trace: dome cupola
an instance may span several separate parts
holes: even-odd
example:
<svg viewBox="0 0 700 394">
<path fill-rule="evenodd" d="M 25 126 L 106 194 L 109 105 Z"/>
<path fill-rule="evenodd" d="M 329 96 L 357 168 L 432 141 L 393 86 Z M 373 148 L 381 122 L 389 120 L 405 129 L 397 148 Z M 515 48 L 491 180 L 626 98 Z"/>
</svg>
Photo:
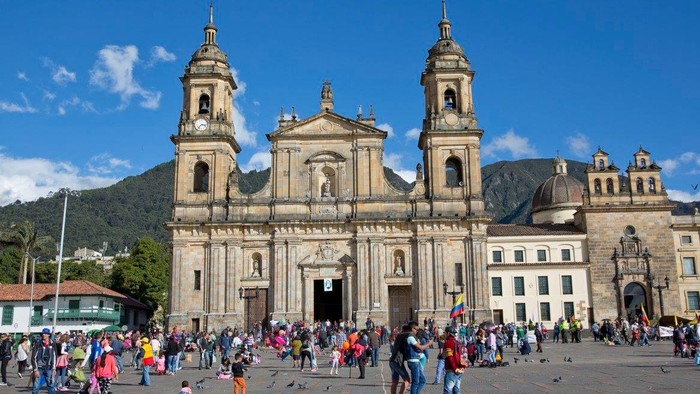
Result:
<svg viewBox="0 0 700 394">
<path fill-rule="evenodd" d="M 579 180 L 568 174 L 567 169 L 567 162 L 563 159 L 557 156 L 552 163 L 553 173 L 548 179 L 537 188 L 533 197 L 531 208 L 532 219 L 534 224 L 558 223 L 573 222 L 573 216 L 578 206 L 582 205 L 583 201 L 583 192 L 584 186 Z"/>
</svg>

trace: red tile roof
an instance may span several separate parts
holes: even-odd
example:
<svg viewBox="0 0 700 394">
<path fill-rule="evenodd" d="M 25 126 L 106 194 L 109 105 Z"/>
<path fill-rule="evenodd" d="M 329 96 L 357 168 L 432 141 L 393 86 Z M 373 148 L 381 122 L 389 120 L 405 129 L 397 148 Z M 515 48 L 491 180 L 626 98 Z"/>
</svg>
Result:
<svg viewBox="0 0 700 394">
<path fill-rule="evenodd" d="M 567 224 L 540 224 L 536 225 L 500 224 L 495 225 L 489 225 L 487 228 L 487 232 L 488 236 L 498 237 L 513 236 L 528 236 L 551 235 L 580 235 L 585 233 L 573 225 Z"/>
<path fill-rule="evenodd" d="M 83 280 L 71 281 L 62 282 L 60 288 L 60 295 L 99 295 L 122 299 L 126 298 L 126 296 L 117 292 L 91 282 Z M 31 284 L 0 284 L 0 301 L 28 301 L 31 297 Z M 56 290 L 56 283 L 35 283 L 34 288 L 34 300 L 40 300 L 46 298 L 54 297 Z"/>
</svg>

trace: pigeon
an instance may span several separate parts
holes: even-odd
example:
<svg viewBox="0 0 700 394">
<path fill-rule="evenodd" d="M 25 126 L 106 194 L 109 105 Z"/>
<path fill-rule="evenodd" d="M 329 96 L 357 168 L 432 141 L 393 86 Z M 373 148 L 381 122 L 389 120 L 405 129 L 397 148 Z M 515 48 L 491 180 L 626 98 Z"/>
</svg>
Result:
<svg viewBox="0 0 700 394">
<path fill-rule="evenodd" d="M 507 362 L 504 362 L 500 365 L 503 366 L 508 366 L 510 365 L 509 362 L 505 361 Z"/>
<path fill-rule="evenodd" d="M 661 371 L 665 374 L 672 372 L 668 369 L 666 369 L 662 366 L 660 366 Z"/>
<path fill-rule="evenodd" d="M 275 386 L 276 382 L 276 381 L 273 380 L 270 385 L 267 386 L 267 388 L 273 388 Z"/>
<path fill-rule="evenodd" d="M 298 389 L 299 389 L 303 390 L 308 389 L 308 381 L 302 384 L 298 384 Z"/>
<path fill-rule="evenodd" d="M 326 387 L 325 391 L 330 391 L 332 387 L 332 385 L 330 385 Z"/>
<path fill-rule="evenodd" d="M 251 376 L 249 375 L 246 377 L 249 379 L 251 379 Z"/>
<path fill-rule="evenodd" d="M 545 362 L 549 363 L 551 361 L 547 358 L 543 359 L 540 359 L 540 363 L 545 363 Z"/>
<path fill-rule="evenodd" d="M 203 379 L 196 382 L 195 382 L 197 390 L 198 389 L 204 389 L 204 385 L 205 379 Z"/>
<path fill-rule="evenodd" d="M 277 370 L 271 375 L 272 377 L 277 376 L 277 375 L 279 372 L 279 370 Z"/>
<path fill-rule="evenodd" d="M 287 385 L 287 387 L 294 387 L 295 381 L 293 380 L 292 382 Z"/>
<path fill-rule="evenodd" d="M 514 363 L 517 364 L 517 363 L 519 360 L 520 359 L 516 357 L 512 358 L 514 359 Z"/>
<path fill-rule="evenodd" d="M 573 362 L 571 357 L 569 355 L 569 357 L 565 359 L 565 361 L 571 363 Z"/>
<path fill-rule="evenodd" d="M 694 184 L 696 185 L 691 185 L 693 189 L 693 190 L 697 190 L 699 185 L 700 184 Z"/>
<path fill-rule="evenodd" d="M 557 383 L 561 381 L 562 379 L 562 378 L 560 375 L 558 378 L 554 378 L 553 381 L 553 382 Z"/>
</svg>

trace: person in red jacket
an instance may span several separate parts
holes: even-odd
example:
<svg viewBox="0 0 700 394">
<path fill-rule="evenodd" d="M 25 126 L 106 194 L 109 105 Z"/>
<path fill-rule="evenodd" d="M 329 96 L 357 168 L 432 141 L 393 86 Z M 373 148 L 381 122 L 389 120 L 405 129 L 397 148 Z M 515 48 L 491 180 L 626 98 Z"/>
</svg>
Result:
<svg viewBox="0 0 700 394">
<path fill-rule="evenodd" d="M 459 349 L 459 343 L 454 335 L 455 331 L 453 326 L 448 326 L 445 330 L 447 336 L 445 340 L 444 353 L 445 369 L 446 373 L 444 381 L 444 393 L 460 394 L 461 381 L 462 375 L 466 366 L 463 362 L 461 357 L 461 353 Z"/>
<path fill-rule="evenodd" d="M 118 381 L 118 369 L 115 356 L 112 353 L 112 348 L 108 345 L 102 348 L 102 354 L 96 360 L 94 364 L 94 372 L 99 384 L 99 392 L 104 393 L 110 393 L 112 381 Z"/>
</svg>

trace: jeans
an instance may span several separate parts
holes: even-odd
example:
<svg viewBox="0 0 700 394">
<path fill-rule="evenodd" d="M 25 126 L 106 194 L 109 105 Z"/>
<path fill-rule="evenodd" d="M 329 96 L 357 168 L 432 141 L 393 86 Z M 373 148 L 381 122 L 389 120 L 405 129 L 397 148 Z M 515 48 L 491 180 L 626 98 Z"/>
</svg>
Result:
<svg viewBox="0 0 700 394">
<path fill-rule="evenodd" d="M 122 355 L 115 355 L 115 358 L 118 370 L 120 373 L 123 372 L 124 368 L 123 367 L 123 362 Z"/>
<path fill-rule="evenodd" d="M 65 386 L 67 371 L 67 367 L 63 367 L 65 368 L 57 368 L 56 371 L 56 376 L 57 386 L 60 387 Z"/>
<path fill-rule="evenodd" d="M 461 374 L 457 374 L 453 371 L 448 371 L 445 376 L 443 394 L 459 394 L 460 392 L 461 380 L 462 376 Z"/>
<path fill-rule="evenodd" d="M 7 383 L 7 367 L 10 360 L 9 358 L 7 359 L 2 359 L 0 369 L 2 380 L 3 383 Z"/>
<path fill-rule="evenodd" d="M 436 375 L 434 381 L 435 384 L 439 384 L 442 376 L 445 371 L 445 363 L 444 359 L 438 358 L 437 361 L 436 371 Z"/>
<path fill-rule="evenodd" d="M 48 394 L 55 394 L 56 392 L 55 387 L 55 383 L 53 379 L 53 373 L 51 369 L 47 368 L 39 368 L 37 371 L 39 372 L 40 376 L 34 380 L 33 388 L 32 393 L 37 394 L 42 387 L 45 382 L 48 389 Z"/>
<path fill-rule="evenodd" d="M 167 359 L 167 371 L 173 373 L 177 372 L 176 371 L 177 365 L 176 363 L 177 357 L 176 355 L 169 355 Z"/>
<path fill-rule="evenodd" d="M 180 361 L 182 354 L 182 352 L 178 352 L 176 356 L 175 370 L 172 372 L 176 372 L 176 371 L 181 369 L 180 365 Z"/>
<path fill-rule="evenodd" d="M 150 386 L 150 377 L 149 373 L 150 369 L 151 366 L 143 366 L 143 371 L 142 378 L 139 384 L 141 385 Z"/>
<path fill-rule="evenodd" d="M 410 360 L 407 364 L 411 372 L 411 379 L 410 394 L 419 394 L 426 383 L 426 380 L 421 367 L 420 362 L 410 362 Z"/>
<path fill-rule="evenodd" d="M 483 359 L 484 349 L 484 344 L 479 343 L 476 347 L 477 358 L 478 360 L 482 360 Z"/>
<path fill-rule="evenodd" d="M 222 347 L 221 350 L 221 360 L 223 363 L 223 360 L 229 357 L 229 348 L 227 347 Z"/>
<path fill-rule="evenodd" d="M 200 353 L 199 367 L 200 369 L 204 367 L 206 368 L 210 368 L 212 363 L 212 352 L 207 351 L 203 351 L 205 352 Z"/>
<path fill-rule="evenodd" d="M 379 346 L 374 346 L 372 347 L 371 366 L 374 367 L 378 365 L 379 349 L 380 349 Z"/>
</svg>

